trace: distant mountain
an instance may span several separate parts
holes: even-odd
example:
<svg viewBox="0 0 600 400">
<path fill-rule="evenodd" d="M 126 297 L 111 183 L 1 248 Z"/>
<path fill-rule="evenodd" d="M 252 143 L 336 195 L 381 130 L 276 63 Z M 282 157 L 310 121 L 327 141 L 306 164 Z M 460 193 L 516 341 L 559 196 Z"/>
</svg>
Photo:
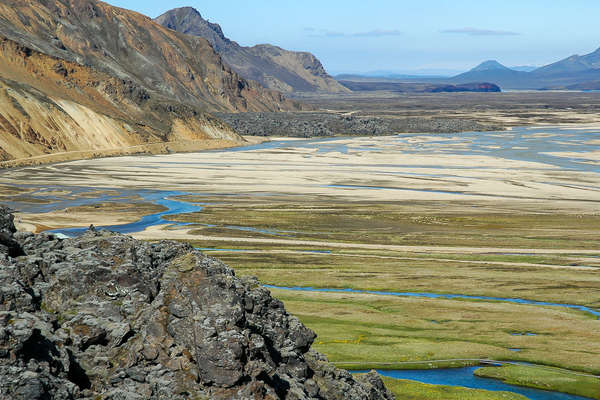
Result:
<svg viewBox="0 0 600 400">
<path fill-rule="evenodd" d="M 494 71 L 504 71 L 511 70 L 497 61 L 495 60 L 489 60 L 483 62 L 469 71 L 470 72 Z"/>
<path fill-rule="evenodd" d="M 281 93 L 265 89 L 257 83 L 245 80 L 225 65 L 206 40 L 178 33 L 164 28 L 145 16 L 94 0 L 1 0 L 0 5 L 0 161 L 28 158 L 57 153 L 68 153 L 80 158 L 93 156 L 95 151 L 134 148 L 144 152 L 144 146 L 169 143 L 170 149 L 178 148 L 175 142 L 224 139 L 238 142 L 242 140 L 231 128 L 208 113 L 214 111 L 260 111 L 297 110 L 301 105 L 285 99 Z"/>
<path fill-rule="evenodd" d="M 489 60 L 480 64 L 469 71 L 458 75 L 449 79 L 449 83 L 458 84 L 462 84 L 476 82 L 491 82 L 503 88 L 511 87 L 514 84 L 528 84 L 528 72 L 516 71 L 511 69 L 494 60 Z"/>
<path fill-rule="evenodd" d="M 592 70 L 600 71 L 600 48 L 593 52 L 584 56 L 574 55 L 559 61 L 537 69 L 534 73 L 538 76 L 562 76 L 569 74 L 583 73 L 588 74 Z"/>
<path fill-rule="evenodd" d="M 574 88 L 581 84 L 586 85 L 600 80 L 600 49 L 583 56 L 575 55 L 551 64 L 537 68 L 527 66 L 510 68 L 504 66 L 496 61 L 487 61 L 467 72 L 448 79 L 448 83 L 487 82 L 492 82 L 506 89 L 533 89 Z"/>
<path fill-rule="evenodd" d="M 423 80 L 436 79 L 448 78 L 447 76 L 429 75 L 389 74 L 391 75 L 374 76 L 358 74 L 340 74 L 333 77 L 338 81 L 366 82 L 391 82 Z"/>
<path fill-rule="evenodd" d="M 226 37 L 219 25 L 205 20 L 198 11 L 190 7 L 172 9 L 154 20 L 167 28 L 186 34 L 205 38 L 222 57 L 225 62 L 244 78 L 254 80 L 266 87 L 284 92 L 312 92 L 316 91 L 329 92 L 348 92 L 348 89 L 342 86 L 327 73 L 319 60 L 309 52 L 293 52 L 268 44 L 263 44 L 251 47 L 243 47 Z"/>
<path fill-rule="evenodd" d="M 583 82 L 575 84 L 562 86 L 555 86 L 546 89 L 563 90 L 588 91 L 600 91 L 600 80 L 598 81 L 593 81 Z"/>
</svg>

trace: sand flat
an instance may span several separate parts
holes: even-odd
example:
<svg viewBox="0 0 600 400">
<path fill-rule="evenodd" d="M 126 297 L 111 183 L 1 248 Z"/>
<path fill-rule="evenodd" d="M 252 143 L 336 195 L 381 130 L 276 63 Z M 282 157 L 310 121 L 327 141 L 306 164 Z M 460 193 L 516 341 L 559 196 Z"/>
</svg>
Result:
<svg viewBox="0 0 600 400">
<path fill-rule="evenodd" d="M 394 137 L 328 139 L 323 146 L 334 146 L 326 152 L 314 147 L 301 147 L 306 140 L 297 139 L 282 147 L 148 156 L 130 156 L 78 161 L 3 171 L 0 182 L 8 183 L 25 182 L 42 185 L 50 183 L 103 188 L 143 188 L 204 193 L 223 193 L 238 194 L 269 193 L 324 196 L 377 201 L 419 201 L 423 200 L 452 201 L 508 201 L 528 209 L 534 204 L 542 209 L 563 209 L 582 212 L 597 211 L 600 195 L 594 188 L 600 187 L 600 174 L 586 171 L 563 171 L 559 167 L 541 162 L 517 160 L 495 156 L 492 148 L 486 154 L 454 154 L 456 150 L 440 141 L 434 142 L 435 136 L 416 135 L 407 143 Z M 416 146 L 424 144 L 428 147 L 418 152 L 408 152 Z M 365 143 L 372 146 L 364 149 Z"/>
</svg>

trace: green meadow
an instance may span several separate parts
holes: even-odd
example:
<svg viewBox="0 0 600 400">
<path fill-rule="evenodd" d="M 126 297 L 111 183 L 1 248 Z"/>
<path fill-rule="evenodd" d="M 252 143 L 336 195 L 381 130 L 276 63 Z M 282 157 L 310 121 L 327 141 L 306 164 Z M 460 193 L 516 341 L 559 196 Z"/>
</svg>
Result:
<svg viewBox="0 0 600 400">
<path fill-rule="evenodd" d="M 318 201 L 274 197 L 260 200 L 242 197 L 238 199 L 213 198 L 201 213 L 176 216 L 176 220 L 194 223 L 191 233 L 203 236 L 203 240 L 190 240 L 195 247 L 221 249 L 207 252 L 232 265 L 239 275 L 253 275 L 266 285 L 323 288 L 344 288 L 397 292 L 419 292 L 516 298 L 600 308 L 600 237 L 596 233 L 600 215 L 586 215 L 502 211 L 498 205 L 453 203 L 443 207 L 425 202 L 408 204 Z M 318 334 L 314 347 L 339 366 L 349 369 L 390 369 L 439 368 L 478 364 L 479 359 L 510 360 L 555 367 L 554 373 L 526 367 L 483 368 L 480 374 L 516 384 L 579 394 L 594 398 L 594 389 L 600 391 L 600 379 L 588 376 L 600 374 L 600 321 L 590 313 L 561 307 L 526 305 L 497 301 L 382 296 L 369 294 L 302 292 L 273 289 L 272 294 L 284 302 L 287 309 Z M 400 399 L 523 398 L 518 395 L 471 391 L 464 389 L 387 380 Z M 249 227 L 256 230 L 241 230 L 237 227 Z M 568 374 L 568 384 L 561 378 Z M 572 387 L 585 388 L 574 392 Z"/>
</svg>

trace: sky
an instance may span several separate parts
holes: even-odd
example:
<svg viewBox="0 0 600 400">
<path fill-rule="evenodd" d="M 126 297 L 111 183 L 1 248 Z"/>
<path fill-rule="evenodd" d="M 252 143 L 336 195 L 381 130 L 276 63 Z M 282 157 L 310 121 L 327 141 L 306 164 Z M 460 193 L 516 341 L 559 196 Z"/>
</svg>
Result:
<svg viewBox="0 0 600 400">
<path fill-rule="evenodd" d="M 362 73 L 374 71 L 387 71 L 401 73 L 438 73 L 463 72 L 488 59 L 495 59 L 507 66 L 544 65 L 572 55 L 589 53 L 600 47 L 600 31 L 598 23 L 600 12 L 600 0 L 424 0 L 413 1 L 393 0 L 255 0 L 251 1 L 161 0 L 107 0 L 110 4 L 137 11 L 154 18 L 171 8 L 189 6 L 196 8 L 204 18 L 220 24 L 226 36 L 244 46 L 269 43 L 291 50 L 312 52 L 319 58 L 330 73 Z"/>
</svg>

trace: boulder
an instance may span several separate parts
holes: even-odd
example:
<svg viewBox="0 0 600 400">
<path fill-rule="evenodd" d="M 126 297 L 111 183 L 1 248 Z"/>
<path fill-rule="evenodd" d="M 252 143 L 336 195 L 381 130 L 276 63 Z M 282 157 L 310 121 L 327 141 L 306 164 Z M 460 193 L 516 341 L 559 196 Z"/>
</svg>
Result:
<svg viewBox="0 0 600 400">
<path fill-rule="evenodd" d="M 0 398 L 23 399 L 249 399 L 393 399 L 376 373 L 357 378 L 345 371 L 337 369 L 322 356 L 309 349 L 316 335 L 287 312 L 282 304 L 254 279 L 236 277 L 233 270 L 218 260 L 205 255 L 186 244 L 168 241 L 153 243 L 138 241 L 127 236 L 103 231 L 90 230 L 78 238 L 62 240 L 50 235 L 15 235 L 11 217 L 6 209 L 0 209 L 0 226 L 5 237 L 18 245 L 20 256 L 6 256 L 0 264 Z"/>
<path fill-rule="evenodd" d="M 14 238 L 14 234 L 16 233 L 16 229 L 14 225 L 14 217 L 11 213 L 11 210 L 5 207 L 0 206 L 0 259 L 9 256 L 15 256 L 21 253 L 20 247 Z"/>
</svg>

